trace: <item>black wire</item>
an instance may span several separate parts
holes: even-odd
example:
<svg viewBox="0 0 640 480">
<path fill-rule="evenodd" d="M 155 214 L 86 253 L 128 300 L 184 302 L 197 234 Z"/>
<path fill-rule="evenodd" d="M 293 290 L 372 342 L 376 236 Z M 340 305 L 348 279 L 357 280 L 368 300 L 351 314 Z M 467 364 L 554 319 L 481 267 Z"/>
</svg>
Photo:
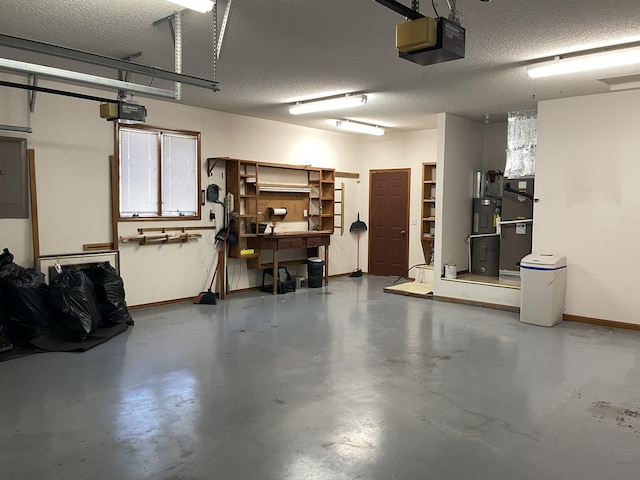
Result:
<svg viewBox="0 0 640 480">
<path fill-rule="evenodd" d="M 517 190 L 512 188 L 510 183 L 507 183 L 504 187 L 504 191 L 505 191 L 512 194 L 524 197 L 528 199 L 533 203 L 534 199 L 534 196 L 528 193 Z"/>
<path fill-rule="evenodd" d="M 435 0 L 432 0 L 432 6 L 436 16 L 436 18 L 440 18 L 440 17 L 437 11 L 435 3 Z"/>
<path fill-rule="evenodd" d="M 395 285 L 400 279 L 404 278 L 404 277 L 409 271 L 418 266 L 424 266 L 429 265 L 426 263 L 420 263 L 422 264 L 417 264 L 412 266 L 406 271 L 397 278 L 392 284 L 393 285 Z"/>
<path fill-rule="evenodd" d="M 115 100 L 102 97 L 99 97 L 72 92 L 54 89 L 33 85 L 26 85 L 13 82 L 4 81 L 0 81 L 0 86 L 4 86 L 21 89 L 65 96 L 82 99 L 103 102 L 115 102 Z"/>
</svg>

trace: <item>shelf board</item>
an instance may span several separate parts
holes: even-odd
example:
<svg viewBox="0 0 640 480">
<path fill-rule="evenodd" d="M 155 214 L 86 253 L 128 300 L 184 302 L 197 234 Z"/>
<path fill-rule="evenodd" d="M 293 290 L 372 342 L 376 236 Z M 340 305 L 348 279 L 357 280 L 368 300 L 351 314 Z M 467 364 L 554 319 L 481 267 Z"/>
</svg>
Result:
<svg viewBox="0 0 640 480">
<path fill-rule="evenodd" d="M 435 236 L 427 237 L 422 236 L 421 241 L 426 242 L 433 242 L 435 240 Z"/>
<path fill-rule="evenodd" d="M 424 199 L 423 202 L 426 203 L 434 203 L 437 201 L 434 199 Z"/>
<path fill-rule="evenodd" d="M 308 193 L 311 188 L 310 184 L 285 184 L 263 183 L 257 183 L 258 190 L 263 191 L 281 192 L 298 193 Z"/>
<path fill-rule="evenodd" d="M 431 184 L 435 185 L 436 183 L 436 181 L 434 180 L 424 180 L 423 183 L 426 184 Z"/>
<path fill-rule="evenodd" d="M 426 217 L 422 218 L 423 221 L 427 221 L 431 222 L 436 220 L 436 217 L 434 216 L 430 216 L 432 217 Z"/>
</svg>

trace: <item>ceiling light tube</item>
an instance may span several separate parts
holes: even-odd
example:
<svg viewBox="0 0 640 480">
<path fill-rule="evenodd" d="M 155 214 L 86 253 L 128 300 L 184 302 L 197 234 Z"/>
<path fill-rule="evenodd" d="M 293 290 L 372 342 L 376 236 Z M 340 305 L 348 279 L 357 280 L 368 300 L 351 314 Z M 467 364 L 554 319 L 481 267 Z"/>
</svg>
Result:
<svg viewBox="0 0 640 480">
<path fill-rule="evenodd" d="M 551 61 L 534 64 L 527 67 L 527 73 L 529 77 L 535 78 L 594 70 L 599 69 L 636 64 L 640 63 L 640 46 L 618 49 L 595 53 L 565 57 L 557 57 Z"/>
<path fill-rule="evenodd" d="M 336 120 L 336 127 L 343 130 L 358 133 L 380 136 L 385 134 L 385 129 L 377 126 L 378 125 L 373 125 L 350 121 L 348 120 Z"/>
<path fill-rule="evenodd" d="M 209 0 L 169 0 L 170 2 L 181 6 L 193 10 L 197 11 L 201 13 L 207 13 L 213 11 L 213 2 Z"/>
<path fill-rule="evenodd" d="M 346 95 L 342 97 L 331 98 L 322 100 L 304 102 L 300 102 L 290 108 L 289 113 L 294 115 L 315 112 L 340 109 L 366 104 L 367 100 L 367 96 L 363 94 L 358 95 Z"/>
</svg>

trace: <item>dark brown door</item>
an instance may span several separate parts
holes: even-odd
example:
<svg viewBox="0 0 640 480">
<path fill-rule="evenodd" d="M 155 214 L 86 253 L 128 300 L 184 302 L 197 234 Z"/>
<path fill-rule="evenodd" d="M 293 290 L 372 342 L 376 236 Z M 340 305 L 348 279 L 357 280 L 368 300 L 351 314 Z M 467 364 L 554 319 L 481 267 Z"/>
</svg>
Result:
<svg viewBox="0 0 640 480">
<path fill-rule="evenodd" d="M 399 276 L 404 274 L 408 268 L 408 254 L 409 242 L 408 238 L 409 216 L 409 198 L 410 170 L 371 170 L 370 175 L 370 205 L 369 260 L 369 273 L 375 275 L 392 276 Z"/>
</svg>

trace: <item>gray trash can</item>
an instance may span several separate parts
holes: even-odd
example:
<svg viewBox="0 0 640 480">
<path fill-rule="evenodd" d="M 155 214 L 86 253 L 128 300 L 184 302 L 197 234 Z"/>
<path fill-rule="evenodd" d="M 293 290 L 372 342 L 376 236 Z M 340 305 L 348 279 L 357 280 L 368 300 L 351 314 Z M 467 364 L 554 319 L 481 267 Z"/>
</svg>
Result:
<svg viewBox="0 0 640 480">
<path fill-rule="evenodd" d="M 566 286 L 567 266 L 566 257 L 552 254 L 531 254 L 524 257 L 520 262 L 521 294 L 520 321 L 524 323 L 551 327 L 562 321 L 563 317 Z"/>
<path fill-rule="evenodd" d="M 307 286 L 310 288 L 318 288 L 322 287 L 324 265 L 324 261 L 318 257 L 311 257 L 307 259 L 308 275 Z"/>
</svg>

